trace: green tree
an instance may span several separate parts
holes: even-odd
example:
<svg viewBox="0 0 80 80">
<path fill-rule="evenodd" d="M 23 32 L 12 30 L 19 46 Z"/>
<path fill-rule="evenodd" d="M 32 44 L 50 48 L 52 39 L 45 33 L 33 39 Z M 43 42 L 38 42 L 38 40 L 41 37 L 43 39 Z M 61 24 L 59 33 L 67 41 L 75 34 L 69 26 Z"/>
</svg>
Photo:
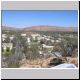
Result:
<svg viewBox="0 0 80 80">
<path fill-rule="evenodd" d="M 9 43 L 10 41 L 9 37 L 7 37 L 4 41 L 5 43 Z"/>
<path fill-rule="evenodd" d="M 6 52 L 9 52 L 10 50 L 10 48 L 8 47 L 6 47 Z"/>
<path fill-rule="evenodd" d="M 3 46 L 2 48 L 2 52 L 4 52 Z"/>
<path fill-rule="evenodd" d="M 62 39 L 62 42 L 58 44 L 57 44 L 60 48 L 59 47 L 60 51 L 64 54 L 62 55 L 66 57 L 67 56 L 71 56 L 76 55 L 75 51 L 78 47 L 78 43 L 77 38 L 73 38 L 65 37 L 63 41 Z"/>
<path fill-rule="evenodd" d="M 37 44 L 33 44 L 31 45 L 32 57 L 31 55 L 32 59 L 35 59 L 39 57 L 38 46 Z"/>
<path fill-rule="evenodd" d="M 15 54 L 15 47 L 13 47 L 11 51 L 12 54 Z"/>
<path fill-rule="evenodd" d="M 39 58 L 38 45 L 35 43 L 34 43 L 30 45 L 30 49 L 29 46 L 25 46 L 25 51 L 26 59 L 30 59 L 30 60 Z"/>
</svg>

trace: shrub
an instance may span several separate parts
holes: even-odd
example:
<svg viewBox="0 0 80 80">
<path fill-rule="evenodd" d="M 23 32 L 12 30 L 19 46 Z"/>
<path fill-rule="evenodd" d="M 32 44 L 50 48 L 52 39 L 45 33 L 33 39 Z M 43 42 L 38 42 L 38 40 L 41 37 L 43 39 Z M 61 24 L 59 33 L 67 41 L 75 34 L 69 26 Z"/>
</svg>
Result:
<svg viewBox="0 0 80 80">
<path fill-rule="evenodd" d="M 53 58 L 55 59 L 51 60 L 50 64 L 48 65 L 53 66 L 51 65 L 55 66 L 60 64 L 63 63 L 62 59 L 57 58 Z"/>
<path fill-rule="evenodd" d="M 9 52 L 10 50 L 8 46 L 6 49 L 6 52 Z"/>
</svg>

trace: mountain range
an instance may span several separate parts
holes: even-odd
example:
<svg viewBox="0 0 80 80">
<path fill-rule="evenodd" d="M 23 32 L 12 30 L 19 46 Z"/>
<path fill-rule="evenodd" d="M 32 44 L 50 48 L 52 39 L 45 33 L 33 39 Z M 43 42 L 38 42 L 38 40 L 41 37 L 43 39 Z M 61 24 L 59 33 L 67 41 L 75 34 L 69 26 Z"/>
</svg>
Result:
<svg viewBox="0 0 80 80">
<path fill-rule="evenodd" d="M 63 31 L 76 32 L 78 31 L 78 27 L 67 27 L 55 26 L 50 26 L 46 25 L 48 26 L 44 25 L 38 25 L 40 26 L 35 26 L 27 27 L 20 29 L 22 28 L 16 28 L 12 27 L 2 26 L 2 30 L 17 30 L 30 31 Z"/>
</svg>

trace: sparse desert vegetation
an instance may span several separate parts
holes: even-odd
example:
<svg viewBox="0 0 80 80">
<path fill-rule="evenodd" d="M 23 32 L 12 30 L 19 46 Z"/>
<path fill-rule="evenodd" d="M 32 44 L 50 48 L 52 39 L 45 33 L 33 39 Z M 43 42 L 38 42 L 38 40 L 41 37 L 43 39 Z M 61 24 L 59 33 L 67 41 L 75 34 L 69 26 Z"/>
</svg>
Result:
<svg viewBox="0 0 80 80">
<path fill-rule="evenodd" d="M 64 63 L 73 64 L 77 67 L 78 67 L 78 34 L 77 32 L 67 31 L 68 32 L 60 31 L 33 31 L 35 30 L 31 31 L 17 30 L 3 30 L 2 33 L 2 67 L 5 68 L 5 67 L 8 68 L 24 68 L 22 67 L 29 68 L 50 68 Z"/>
</svg>

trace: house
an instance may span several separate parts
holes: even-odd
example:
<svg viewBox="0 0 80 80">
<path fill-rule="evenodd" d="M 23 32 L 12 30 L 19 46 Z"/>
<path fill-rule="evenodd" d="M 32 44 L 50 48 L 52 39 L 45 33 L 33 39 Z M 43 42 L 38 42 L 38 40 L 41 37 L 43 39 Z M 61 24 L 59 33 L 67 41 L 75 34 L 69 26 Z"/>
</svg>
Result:
<svg viewBox="0 0 80 80">
<path fill-rule="evenodd" d="M 43 44 L 42 43 L 43 48 L 49 49 L 48 50 L 48 51 L 52 51 L 54 46 L 50 46 Z"/>
<path fill-rule="evenodd" d="M 53 46 L 47 46 L 49 45 L 42 44 L 44 48 L 53 48 Z"/>
<path fill-rule="evenodd" d="M 2 43 L 2 47 L 4 51 L 6 51 L 7 47 L 11 50 L 13 46 L 13 43 Z"/>
<path fill-rule="evenodd" d="M 61 40 L 57 40 L 54 42 L 61 42 Z"/>
<path fill-rule="evenodd" d="M 30 41 L 31 43 L 30 37 L 27 37 L 27 41 L 30 49 Z"/>
<path fill-rule="evenodd" d="M 4 41 L 7 37 L 7 35 L 6 34 L 2 34 L 2 41 Z"/>
<path fill-rule="evenodd" d="M 63 39 L 59 38 L 57 39 L 60 41 Z"/>
<path fill-rule="evenodd" d="M 51 39 L 47 38 L 45 39 L 48 41 Z"/>
<path fill-rule="evenodd" d="M 40 36 L 40 34 L 31 34 L 31 35 L 34 41 L 35 40 L 37 39 L 35 38 Z"/>
<path fill-rule="evenodd" d="M 69 35 L 70 39 L 71 38 L 75 37 L 73 35 Z"/>
<path fill-rule="evenodd" d="M 13 38 L 11 35 L 10 40 L 13 40 L 14 37 Z"/>
<path fill-rule="evenodd" d="M 30 43 L 30 39 L 31 38 L 27 37 L 27 42 Z"/>
<path fill-rule="evenodd" d="M 14 36 L 15 35 L 13 35 L 9 37 L 11 41 L 12 39 L 13 41 Z"/>
<path fill-rule="evenodd" d="M 2 39 L 4 37 L 5 38 L 8 36 L 6 34 L 2 34 Z"/>
<path fill-rule="evenodd" d="M 45 37 L 39 36 L 37 38 L 38 41 L 45 39 Z"/>
<path fill-rule="evenodd" d="M 25 37 L 28 36 L 24 33 L 22 33 L 21 36 Z"/>
<path fill-rule="evenodd" d="M 52 43 L 56 42 L 54 41 L 56 40 L 51 40 Z"/>
</svg>

